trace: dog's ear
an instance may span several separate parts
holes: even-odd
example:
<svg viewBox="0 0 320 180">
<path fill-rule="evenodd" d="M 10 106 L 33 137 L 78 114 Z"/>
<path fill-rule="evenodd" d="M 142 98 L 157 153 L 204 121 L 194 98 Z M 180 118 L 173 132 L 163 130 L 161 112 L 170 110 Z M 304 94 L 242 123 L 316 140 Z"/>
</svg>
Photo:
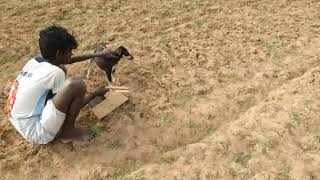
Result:
<svg viewBox="0 0 320 180">
<path fill-rule="evenodd" d="M 118 47 L 114 52 L 114 54 L 118 56 L 120 58 L 122 58 L 123 54 L 123 48 L 126 49 L 122 46 Z"/>
<path fill-rule="evenodd" d="M 126 59 L 133 60 L 133 57 L 124 46 L 119 46 L 118 48 L 113 51 L 113 54 L 117 56 L 118 58 L 119 56 L 119 59 L 123 58 L 124 55 L 126 58 Z"/>
<path fill-rule="evenodd" d="M 123 53 L 124 56 L 127 57 L 128 60 L 133 60 L 134 58 L 129 52 L 126 48 L 124 48 Z"/>
</svg>

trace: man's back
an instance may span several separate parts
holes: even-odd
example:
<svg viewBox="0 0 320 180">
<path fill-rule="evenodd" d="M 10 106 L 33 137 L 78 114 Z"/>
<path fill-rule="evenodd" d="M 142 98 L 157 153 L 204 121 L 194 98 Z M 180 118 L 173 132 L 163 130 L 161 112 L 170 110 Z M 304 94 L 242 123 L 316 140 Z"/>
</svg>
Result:
<svg viewBox="0 0 320 180">
<path fill-rule="evenodd" d="M 40 57 L 36 57 L 28 61 L 19 74 L 11 89 L 7 107 L 8 111 L 9 117 L 15 119 L 22 119 L 31 117 L 36 116 L 40 116 L 48 98 L 57 92 L 62 86 L 65 79 L 65 75 L 63 71 L 58 67 L 51 64 L 47 62 L 47 60 Z"/>
</svg>

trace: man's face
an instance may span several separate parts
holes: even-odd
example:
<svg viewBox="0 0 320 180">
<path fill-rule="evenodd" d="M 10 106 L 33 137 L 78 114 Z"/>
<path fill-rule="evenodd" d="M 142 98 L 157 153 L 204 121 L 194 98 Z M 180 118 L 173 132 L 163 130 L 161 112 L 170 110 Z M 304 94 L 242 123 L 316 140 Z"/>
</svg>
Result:
<svg viewBox="0 0 320 180">
<path fill-rule="evenodd" d="M 57 58 L 56 59 L 59 64 L 68 64 L 70 62 L 72 54 L 72 50 L 70 49 L 66 49 L 68 50 L 59 50 L 57 54 Z"/>
</svg>

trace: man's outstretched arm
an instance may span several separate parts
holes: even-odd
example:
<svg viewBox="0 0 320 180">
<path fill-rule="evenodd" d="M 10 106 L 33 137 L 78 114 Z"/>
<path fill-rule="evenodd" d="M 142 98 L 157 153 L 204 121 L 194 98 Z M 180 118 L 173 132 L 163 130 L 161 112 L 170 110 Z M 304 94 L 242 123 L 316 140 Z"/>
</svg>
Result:
<svg viewBox="0 0 320 180">
<path fill-rule="evenodd" d="M 97 57 L 109 57 L 113 56 L 112 52 L 110 51 L 105 51 L 101 52 L 91 53 L 80 55 L 78 55 L 72 56 L 70 62 L 67 64 L 72 64 L 74 63 L 83 61 L 89 59 Z"/>
</svg>

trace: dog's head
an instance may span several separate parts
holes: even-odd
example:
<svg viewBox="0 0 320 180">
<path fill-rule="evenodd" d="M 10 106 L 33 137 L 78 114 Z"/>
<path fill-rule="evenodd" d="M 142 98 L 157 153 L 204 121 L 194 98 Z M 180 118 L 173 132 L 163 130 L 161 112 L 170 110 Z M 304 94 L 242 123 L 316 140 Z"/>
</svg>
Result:
<svg viewBox="0 0 320 180">
<path fill-rule="evenodd" d="M 134 59 L 133 57 L 129 52 L 124 46 L 121 46 L 117 48 L 114 52 L 115 54 L 121 58 L 123 57 L 127 57 L 129 60 L 133 60 Z"/>
</svg>

